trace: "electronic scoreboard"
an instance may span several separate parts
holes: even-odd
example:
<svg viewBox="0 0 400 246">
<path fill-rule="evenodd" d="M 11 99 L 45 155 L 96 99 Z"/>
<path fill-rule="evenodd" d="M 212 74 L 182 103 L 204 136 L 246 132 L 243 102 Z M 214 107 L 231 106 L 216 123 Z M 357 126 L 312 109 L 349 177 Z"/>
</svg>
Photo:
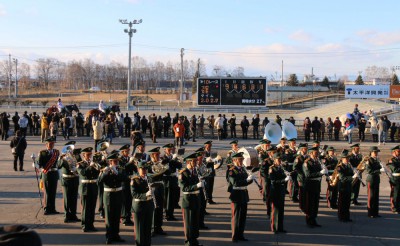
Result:
<svg viewBox="0 0 400 246">
<path fill-rule="evenodd" d="M 212 106 L 216 105 L 231 106 L 266 106 L 266 95 L 267 91 L 266 84 L 266 78 L 229 78 L 231 77 L 223 78 L 215 78 L 212 77 L 208 78 L 198 78 L 197 83 L 198 83 L 197 104 L 200 106 Z"/>
</svg>

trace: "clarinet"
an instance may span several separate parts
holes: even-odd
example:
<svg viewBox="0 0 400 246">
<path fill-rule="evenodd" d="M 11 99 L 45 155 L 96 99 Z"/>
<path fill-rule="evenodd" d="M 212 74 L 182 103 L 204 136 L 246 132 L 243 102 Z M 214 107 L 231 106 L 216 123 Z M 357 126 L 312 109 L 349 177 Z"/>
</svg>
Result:
<svg viewBox="0 0 400 246">
<path fill-rule="evenodd" d="M 200 172 L 200 168 L 197 166 L 196 165 L 196 169 L 198 177 L 200 181 L 205 180 L 204 176 L 202 175 L 205 175 Z M 208 199 L 206 189 L 204 184 L 202 188 L 206 201 Z"/>
<path fill-rule="evenodd" d="M 157 206 L 157 202 L 156 202 L 154 189 L 152 189 L 150 181 L 149 183 L 147 179 L 147 181 L 149 190 L 151 191 L 152 198 L 154 205 L 155 209 Z"/>
</svg>

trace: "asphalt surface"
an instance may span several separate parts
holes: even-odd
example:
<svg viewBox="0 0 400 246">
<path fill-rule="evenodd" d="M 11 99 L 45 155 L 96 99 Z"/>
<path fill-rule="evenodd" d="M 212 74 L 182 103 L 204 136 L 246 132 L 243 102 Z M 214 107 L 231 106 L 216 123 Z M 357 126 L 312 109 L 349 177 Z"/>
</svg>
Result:
<svg viewBox="0 0 400 246">
<path fill-rule="evenodd" d="M 380 195 L 380 212 L 382 218 L 372 219 L 367 217 L 367 210 L 366 206 L 367 194 L 366 188 L 361 188 L 360 200 L 364 205 L 351 208 L 352 223 L 340 223 L 337 218 L 337 211 L 328 209 L 325 199 L 320 201 L 320 208 L 317 221 L 323 227 L 311 229 L 305 226 L 305 216 L 299 212 L 298 205 L 293 203 L 286 198 L 284 228 L 289 233 L 275 235 L 271 233 L 269 222 L 266 218 L 266 208 L 255 185 L 249 186 L 250 199 L 245 235 L 250 241 L 242 244 L 273 245 L 400 245 L 400 215 L 394 214 L 390 211 L 389 188 L 387 177 L 383 174 L 381 178 Z M 25 172 L 17 172 L 13 171 L 12 157 L 8 141 L 0 141 L 0 153 L 2 157 L 0 161 L 0 211 L 1 225 L 16 224 L 23 224 L 33 228 L 40 234 L 44 245 L 103 245 L 105 241 L 105 222 L 96 214 L 95 226 L 100 231 L 93 233 L 83 233 L 79 223 L 63 223 L 63 214 L 44 216 L 40 204 L 38 193 L 37 183 L 30 156 L 33 153 L 37 154 L 44 146 L 37 137 L 27 137 L 28 147 L 25 156 Z M 231 212 L 226 183 L 224 176 L 226 167 L 224 164 L 217 174 L 214 192 L 214 199 L 217 205 L 208 205 L 207 210 L 210 214 L 206 216 L 205 222 L 210 229 L 201 231 L 199 241 L 205 245 L 232 245 L 231 239 L 230 216 Z M 157 236 L 152 239 L 152 245 L 183 245 L 184 237 L 181 211 L 176 210 L 175 215 L 179 221 L 171 222 L 164 222 L 163 228 L 169 234 L 165 236 Z M 121 226 L 121 236 L 127 241 L 119 245 L 134 245 L 133 227 Z M 229 140 L 214 141 L 213 149 L 223 155 L 229 150 Z M 58 188 L 56 208 L 59 212 L 63 212 L 62 188 L 59 183 Z M 78 140 L 77 147 L 93 146 L 93 140 L 84 137 L 70 140 Z M 110 150 L 118 148 L 129 141 L 127 138 L 115 138 Z M 379 147 L 383 149 L 381 159 L 385 162 L 388 158 L 389 149 L 395 144 L 387 144 Z M 206 140 L 200 139 L 195 143 L 189 143 L 186 147 L 187 151 L 193 150 L 199 147 Z M 172 139 L 159 139 L 157 145 L 147 141 L 149 149 L 172 141 Z M 239 145 L 244 146 L 253 146 L 257 145 L 257 140 L 240 140 Z M 326 143 L 321 144 L 331 144 L 340 149 L 348 147 L 347 143 L 342 142 Z M 61 149 L 66 141 L 59 137 L 55 147 Z M 368 147 L 373 143 L 362 143 L 362 152 L 366 155 Z M 321 196 L 325 196 L 326 185 L 323 181 Z"/>
</svg>

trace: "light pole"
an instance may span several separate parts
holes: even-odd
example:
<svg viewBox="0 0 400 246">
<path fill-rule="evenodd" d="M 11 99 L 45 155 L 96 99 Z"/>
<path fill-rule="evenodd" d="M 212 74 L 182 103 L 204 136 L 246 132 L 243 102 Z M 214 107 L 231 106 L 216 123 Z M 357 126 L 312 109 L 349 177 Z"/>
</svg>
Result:
<svg viewBox="0 0 400 246">
<path fill-rule="evenodd" d="M 181 48 L 180 52 L 181 51 L 180 57 L 181 55 L 181 76 L 180 91 L 180 95 L 179 102 L 181 102 L 183 98 L 182 99 L 183 95 L 183 85 L 184 81 L 183 66 L 183 60 L 184 52 L 184 48 Z"/>
<path fill-rule="evenodd" d="M 18 86 L 17 73 L 18 59 L 14 58 L 13 59 L 13 60 L 15 64 L 15 92 L 14 97 L 17 98 L 18 94 Z"/>
<path fill-rule="evenodd" d="M 136 29 L 132 29 L 133 24 L 138 24 L 142 23 L 142 19 L 138 20 L 134 20 L 129 22 L 125 19 L 119 19 L 120 23 L 129 25 L 129 29 L 124 29 L 124 33 L 128 33 L 129 39 L 129 55 L 128 68 L 127 95 L 127 110 L 129 110 L 130 100 L 130 90 L 131 72 L 131 39 L 134 32 L 135 34 L 137 30 Z"/>
<path fill-rule="evenodd" d="M 11 55 L 10 53 L 9 55 L 9 81 L 8 92 L 8 96 L 10 100 L 11 97 L 11 82 L 12 70 Z"/>
</svg>

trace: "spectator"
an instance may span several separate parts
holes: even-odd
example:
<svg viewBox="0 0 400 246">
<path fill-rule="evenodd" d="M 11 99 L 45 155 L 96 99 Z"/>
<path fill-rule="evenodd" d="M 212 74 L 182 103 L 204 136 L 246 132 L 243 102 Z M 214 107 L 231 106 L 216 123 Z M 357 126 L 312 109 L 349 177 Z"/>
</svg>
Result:
<svg viewBox="0 0 400 246">
<path fill-rule="evenodd" d="M 15 114 L 12 118 L 12 119 L 14 126 L 14 134 L 18 129 L 19 131 L 19 125 L 18 123 L 20 118 L 17 111 L 16 113 L 15 111 Z"/>
<path fill-rule="evenodd" d="M 88 115 L 85 119 L 84 125 L 86 130 L 86 136 L 89 137 L 91 136 L 91 132 L 93 131 L 92 124 L 93 126 L 93 117 L 92 115 Z"/>
<path fill-rule="evenodd" d="M 378 129 L 378 140 L 379 140 L 378 144 L 379 146 L 382 142 L 384 146 L 385 145 L 386 139 L 386 135 L 388 127 L 385 120 L 384 121 L 384 117 L 380 117 L 378 121 L 377 127 Z"/>
<path fill-rule="evenodd" d="M 141 128 L 142 130 L 142 134 L 146 135 L 147 130 L 148 126 L 148 121 L 144 115 L 143 115 L 142 119 L 140 121 Z"/>
<path fill-rule="evenodd" d="M 358 115 L 360 112 L 358 108 L 358 104 L 355 104 L 355 107 L 353 111 L 353 115 Z"/>
<path fill-rule="evenodd" d="M 352 120 L 348 119 L 346 119 L 345 126 L 345 136 L 347 137 L 349 145 L 350 144 L 352 144 L 352 133 L 354 126 L 354 124 Z"/>
<path fill-rule="evenodd" d="M 204 137 L 204 129 L 205 119 L 203 114 L 202 113 L 200 117 L 199 115 L 198 121 L 199 125 L 198 124 L 199 128 L 199 137 L 200 135 L 203 139 Z"/>
<path fill-rule="evenodd" d="M 56 140 L 57 135 L 58 131 L 58 124 L 54 118 L 53 118 L 49 125 L 50 135 Z"/>
<path fill-rule="evenodd" d="M 218 114 L 218 116 L 215 120 L 214 124 L 214 128 L 218 129 L 217 130 L 218 138 L 218 140 L 220 140 L 222 139 L 223 125 L 223 119 L 221 115 L 222 114 Z"/>
<path fill-rule="evenodd" d="M 45 139 L 49 137 L 49 124 L 48 122 L 46 113 L 43 113 L 41 119 L 41 125 L 40 123 L 41 129 L 41 139 L 42 143 L 43 143 Z"/>
<path fill-rule="evenodd" d="M 328 132 L 328 140 L 330 141 L 334 140 L 332 139 L 333 135 L 333 130 L 334 124 L 331 119 L 331 117 L 328 117 L 327 120 L 326 124 L 325 124 L 327 132 Z"/>
<path fill-rule="evenodd" d="M 83 117 L 82 113 L 78 113 L 75 118 L 76 126 L 76 135 L 79 136 L 84 136 L 84 115 Z"/>
<path fill-rule="evenodd" d="M 325 122 L 324 123 L 323 118 L 320 118 L 320 141 L 324 141 L 325 140 L 324 138 L 326 129 Z"/>
<path fill-rule="evenodd" d="M 303 129 L 305 137 L 305 141 L 308 142 L 310 141 L 311 129 L 311 122 L 309 118 L 310 117 L 306 117 L 303 123 Z"/>
<path fill-rule="evenodd" d="M 359 141 L 364 143 L 365 137 L 366 121 L 364 117 L 362 115 L 361 117 L 358 121 L 358 126 L 359 134 L 358 132 L 359 137 Z"/>
<path fill-rule="evenodd" d="M 68 116 L 66 116 L 62 118 L 62 121 L 63 125 L 62 123 L 63 128 L 62 128 L 64 140 L 69 139 L 69 128 L 71 124 L 70 119 Z"/>
<path fill-rule="evenodd" d="M 19 130 L 17 130 L 15 136 L 11 141 L 10 144 L 10 148 L 14 150 L 12 152 L 14 159 L 14 170 L 17 171 L 17 163 L 19 159 L 19 171 L 24 171 L 23 167 L 24 163 L 23 164 L 24 158 L 25 150 L 27 146 L 27 143 L 25 138 L 21 133 Z"/>
<path fill-rule="evenodd" d="M 390 134 L 391 142 L 395 142 L 395 135 L 397 130 L 396 123 L 393 122 L 390 128 Z"/>
<path fill-rule="evenodd" d="M 109 139 L 109 143 L 112 144 L 113 137 L 114 133 L 114 127 L 113 123 L 109 117 L 108 119 L 106 119 L 104 127 L 105 129 L 105 134 L 108 139 Z"/>
<path fill-rule="evenodd" d="M 240 126 L 241 124 L 242 132 L 242 137 L 243 139 L 247 139 L 248 137 L 248 129 L 250 124 L 249 121 L 248 121 L 246 116 L 244 116 L 242 120 Z"/>
<path fill-rule="evenodd" d="M 193 142 L 196 142 L 195 137 L 196 139 L 196 132 L 197 124 L 197 120 L 195 115 L 194 114 L 191 118 L 190 123 L 190 127 L 191 137 L 193 138 Z"/>
<path fill-rule="evenodd" d="M 184 133 L 185 135 L 185 129 L 182 123 L 182 120 L 180 119 L 179 118 L 177 122 L 173 127 L 173 128 L 175 139 L 175 144 L 177 148 L 178 148 L 182 147 L 183 143 Z"/>
<path fill-rule="evenodd" d="M 185 138 L 185 144 L 187 144 L 187 142 L 186 142 L 189 138 L 190 128 L 190 123 L 187 117 L 188 116 L 183 116 L 183 124 L 185 129 L 184 140 Z"/>
<path fill-rule="evenodd" d="M 282 118 L 278 115 L 276 115 L 275 123 L 276 122 L 281 128 L 282 126 Z"/>
<path fill-rule="evenodd" d="M 169 137 L 169 132 L 171 125 L 171 120 L 170 113 L 167 113 L 167 117 L 166 115 L 163 119 L 164 138 L 165 137 Z"/>
<path fill-rule="evenodd" d="M 320 134 L 321 124 L 319 120 L 318 122 L 318 117 L 315 117 L 311 124 L 311 127 L 313 135 L 313 140 L 316 141 L 320 141 Z"/>
<path fill-rule="evenodd" d="M 162 131 L 164 127 L 164 122 L 162 117 L 160 116 L 158 116 L 157 121 L 157 137 L 160 138 L 162 137 Z"/>
<path fill-rule="evenodd" d="M 340 120 L 339 121 L 339 117 L 336 117 L 334 123 L 333 122 L 334 126 L 334 137 L 335 141 L 339 141 L 339 133 L 342 127 L 342 124 Z"/>
<path fill-rule="evenodd" d="M 21 134 L 24 137 L 26 137 L 27 129 L 29 121 L 28 123 L 28 117 L 25 112 L 25 114 L 22 115 L 19 120 L 18 123 Z"/>
<path fill-rule="evenodd" d="M 117 113 L 117 121 L 118 133 L 118 137 L 121 138 L 122 138 L 123 135 L 124 119 L 123 113 Z"/>
<path fill-rule="evenodd" d="M 213 140 L 214 136 L 214 126 L 215 122 L 214 115 L 212 115 L 207 118 L 208 122 L 208 126 L 210 130 L 211 137 Z"/>
<path fill-rule="evenodd" d="M 228 122 L 229 124 L 230 129 L 231 133 L 231 138 L 233 138 L 231 139 L 236 138 L 236 118 L 235 114 L 232 114 L 232 115 Z"/>
<path fill-rule="evenodd" d="M 28 120 L 28 126 L 30 131 L 30 135 L 33 136 L 34 130 L 34 128 L 32 118 L 32 113 L 30 113 L 27 118 Z"/>
<path fill-rule="evenodd" d="M 39 134 L 40 123 L 39 122 L 40 117 L 35 113 L 37 112 L 33 112 L 33 114 L 31 118 L 32 120 L 33 128 L 34 132 L 33 130 L 33 136 L 35 136 Z"/>
<path fill-rule="evenodd" d="M 294 125 L 295 127 L 295 119 L 291 116 L 288 121 Z"/>
<path fill-rule="evenodd" d="M 259 127 L 260 121 L 259 114 L 256 114 L 253 118 L 251 124 L 253 128 L 253 139 L 259 139 Z"/>
<path fill-rule="evenodd" d="M 228 135 L 227 130 L 228 126 L 228 122 L 226 117 L 224 113 L 222 116 L 223 122 L 223 131 L 222 138 L 225 139 L 227 138 L 227 133 Z"/>
<path fill-rule="evenodd" d="M 100 142 L 103 138 L 103 134 L 104 124 L 99 120 L 93 120 L 93 138 L 95 142 L 94 144 L 95 148 L 95 152 L 99 151 L 97 149 L 98 142 Z"/>
<path fill-rule="evenodd" d="M 124 132 L 125 137 L 130 137 L 131 132 L 132 120 L 128 113 L 127 112 L 124 118 Z"/>
</svg>

